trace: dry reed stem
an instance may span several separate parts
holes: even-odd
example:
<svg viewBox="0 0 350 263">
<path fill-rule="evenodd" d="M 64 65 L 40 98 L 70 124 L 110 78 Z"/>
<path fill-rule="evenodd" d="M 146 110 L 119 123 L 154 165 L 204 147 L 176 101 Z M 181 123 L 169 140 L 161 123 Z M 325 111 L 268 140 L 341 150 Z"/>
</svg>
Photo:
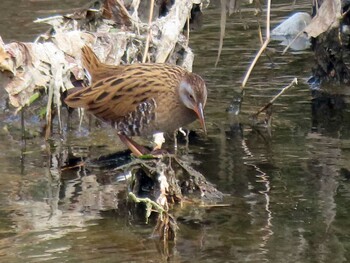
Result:
<svg viewBox="0 0 350 263">
<path fill-rule="evenodd" d="M 264 42 L 263 40 L 263 37 L 260 23 L 258 21 L 258 27 L 259 39 L 262 46 Z"/>
<path fill-rule="evenodd" d="M 266 28 L 266 37 L 265 41 L 261 47 L 259 51 L 255 57 L 248 70 L 246 74 L 242 83 L 241 89 L 243 89 L 245 86 L 254 67 L 257 61 L 258 60 L 262 53 L 266 48 L 270 41 L 270 16 L 271 4 L 271 0 L 268 0 L 267 5 L 267 9 Z"/>
<path fill-rule="evenodd" d="M 226 4 L 227 4 L 226 0 L 221 0 L 221 8 L 220 25 L 220 34 L 219 47 L 217 57 L 215 64 L 215 66 L 216 68 L 219 61 L 221 54 L 223 46 L 223 41 L 225 33 L 226 21 Z"/>
<path fill-rule="evenodd" d="M 154 8 L 154 0 L 151 0 L 150 12 L 149 17 L 148 28 L 148 32 L 146 42 L 145 48 L 143 56 L 142 63 L 144 63 L 146 62 L 149 46 L 151 35 L 151 31 L 150 33 L 152 21 Z"/>
</svg>

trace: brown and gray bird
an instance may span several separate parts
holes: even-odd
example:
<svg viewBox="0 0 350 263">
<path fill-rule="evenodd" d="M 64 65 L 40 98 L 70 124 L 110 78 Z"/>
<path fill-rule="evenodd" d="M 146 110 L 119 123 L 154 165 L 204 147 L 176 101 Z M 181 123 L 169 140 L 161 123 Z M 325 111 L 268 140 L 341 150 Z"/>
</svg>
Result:
<svg viewBox="0 0 350 263">
<path fill-rule="evenodd" d="M 90 86 L 79 90 L 69 95 L 65 100 L 68 106 L 74 108 L 83 108 L 105 122 L 109 122 L 116 128 L 121 139 L 137 155 L 143 154 L 133 147 L 133 142 L 128 136 L 146 136 L 162 132 L 173 132 L 177 129 L 190 123 L 198 118 L 204 131 L 206 132 L 203 110 L 207 99 L 207 91 L 205 83 L 201 77 L 178 66 L 167 64 L 150 64 L 110 65 L 102 64 L 90 47 L 84 46 L 82 50 L 82 59 L 83 65 L 90 75 Z"/>
</svg>

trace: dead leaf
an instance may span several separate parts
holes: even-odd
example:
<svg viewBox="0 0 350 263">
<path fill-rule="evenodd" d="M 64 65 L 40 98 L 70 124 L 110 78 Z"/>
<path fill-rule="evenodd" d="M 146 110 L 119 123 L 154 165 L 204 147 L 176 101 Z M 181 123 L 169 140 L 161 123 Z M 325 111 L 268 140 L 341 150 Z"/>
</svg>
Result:
<svg viewBox="0 0 350 263">
<path fill-rule="evenodd" d="M 316 15 L 311 21 L 311 22 L 304 30 L 305 34 L 306 32 L 309 37 L 316 37 L 332 28 L 338 27 L 339 25 L 339 20 L 341 16 L 341 1 L 339 0 L 325 0 L 319 9 L 317 14 Z"/>
<path fill-rule="evenodd" d="M 86 44 L 92 44 L 95 39 L 95 37 L 91 34 L 76 30 L 72 31 L 66 32 L 59 32 L 54 35 L 53 34 L 52 40 L 57 46 L 58 48 L 67 54 L 73 57 L 80 53 L 81 48 Z"/>
<path fill-rule="evenodd" d="M 131 18 L 128 12 L 124 6 L 120 1 L 121 0 L 107 0 L 104 2 L 103 9 L 103 14 L 102 12 L 103 17 L 114 21 L 116 24 L 129 27 L 132 25 Z"/>
<path fill-rule="evenodd" d="M 192 7 L 192 1 L 180 0 L 182 1 L 176 1 L 170 10 L 166 17 L 157 20 L 158 26 L 161 32 L 161 36 L 157 47 L 158 49 L 156 55 L 156 63 L 165 63 L 173 51 L 186 22 L 189 15 Z M 153 35 L 156 32 L 152 32 Z"/>
<path fill-rule="evenodd" d="M 5 50 L 5 46 L 0 36 L 0 71 L 8 71 L 12 73 L 13 74 L 15 73 L 15 69 L 14 66 L 13 61 L 11 58 L 10 54 Z"/>
</svg>

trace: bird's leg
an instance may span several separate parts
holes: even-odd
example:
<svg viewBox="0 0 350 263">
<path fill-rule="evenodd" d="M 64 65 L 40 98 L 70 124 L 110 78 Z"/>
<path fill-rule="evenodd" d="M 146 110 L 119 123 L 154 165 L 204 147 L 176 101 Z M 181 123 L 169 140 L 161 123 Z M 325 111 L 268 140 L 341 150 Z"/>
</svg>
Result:
<svg viewBox="0 0 350 263">
<path fill-rule="evenodd" d="M 143 155 L 150 154 L 150 151 L 144 147 L 140 145 L 124 134 L 120 133 L 118 133 L 118 135 L 121 140 L 131 151 L 136 157 L 139 157 Z"/>
<path fill-rule="evenodd" d="M 186 131 L 181 128 L 183 127 L 181 127 L 178 129 L 181 134 L 185 137 L 185 141 L 186 143 L 185 145 L 186 153 L 190 152 L 189 151 L 189 131 Z"/>
<path fill-rule="evenodd" d="M 174 146 L 175 154 L 177 154 L 178 145 L 177 140 L 177 135 L 179 131 L 178 129 L 174 131 Z"/>
</svg>

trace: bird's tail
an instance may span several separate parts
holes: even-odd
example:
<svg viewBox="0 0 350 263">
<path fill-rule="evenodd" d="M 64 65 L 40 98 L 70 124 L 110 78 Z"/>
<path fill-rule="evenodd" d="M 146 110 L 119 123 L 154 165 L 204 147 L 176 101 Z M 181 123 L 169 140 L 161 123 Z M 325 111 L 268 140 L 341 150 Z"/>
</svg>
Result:
<svg viewBox="0 0 350 263">
<path fill-rule="evenodd" d="M 88 46 L 86 45 L 82 47 L 81 58 L 83 66 L 88 72 L 92 80 L 95 77 L 98 72 L 98 69 L 103 65 L 92 49 Z"/>
</svg>

